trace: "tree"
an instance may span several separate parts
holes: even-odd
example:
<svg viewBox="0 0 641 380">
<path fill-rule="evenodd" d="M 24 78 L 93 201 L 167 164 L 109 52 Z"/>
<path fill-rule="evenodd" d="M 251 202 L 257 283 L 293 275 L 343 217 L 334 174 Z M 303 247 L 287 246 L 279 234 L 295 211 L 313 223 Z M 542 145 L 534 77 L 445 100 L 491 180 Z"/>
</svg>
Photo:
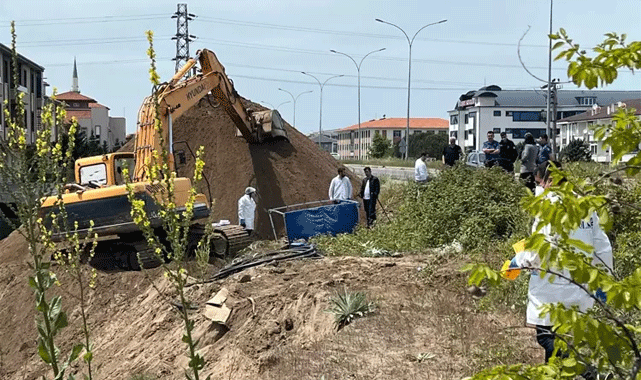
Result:
<svg viewBox="0 0 641 380">
<path fill-rule="evenodd" d="M 560 151 L 560 157 L 563 161 L 576 162 L 578 161 L 589 162 L 591 161 L 592 157 L 590 146 L 587 142 L 582 139 L 573 139 Z"/>
<path fill-rule="evenodd" d="M 542 310 L 549 314 L 557 335 L 555 346 L 569 355 L 562 359 L 555 358 L 545 365 L 529 366 L 517 365 L 496 367 L 477 374 L 475 378 L 537 379 L 546 378 L 574 378 L 583 372 L 588 365 L 593 367 L 600 373 L 610 373 L 621 379 L 638 379 L 641 369 L 641 325 L 639 315 L 641 304 L 641 268 L 635 268 L 622 278 L 601 267 L 592 265 L 591 260 L 576 249 L 589 252 L 593 248 L 568 238 L 570 232 L 578 228 L 581 222 L 594 212 L 598 213 L 606 230 L 612 223 L 609 211 L 608 198 L 595 192 L 596 186 L 619 171 L 635 176 L 641 169 L 641 152 L 637 152 L 626 164 L 619 165 L 623 155 L 636 151 L 641 139 L 641 124 L 632 109 L 619 109 L 614 116 L 612 125 L 596 125 L 595 137 L 612 150 L 612 169 L 592 182 L 579 178 L 571 178 L 565 183 L 558 183 L 558 178 L 569 174 L 554 169 L 556 181 L 551 189 L 555 194 L 557 201 L 553 203 L 546 196 L 548 191 L 538 197 L 530 196 L 523 201 L 524 208 L 534 217 L 538 218 L 537 230 L 527 239 L 526 248 L 537 253 L 542 263 L 541 268 L 531 268 L 562 277 L 563 269 L 570 273 L 570 280 L 593 298 L 597 307 L 596 311 L 584 313 L 558 305 L 545 305 Z M 592 58 L 562 30 L 549 36 L 556 41 L 554 49 L 566 48 L 555 58 L 568 60 L 568 76 L 577 84 L 592 88 L 609 84 L 615 80 L 620 69 L 641 69 L 641 41 L 626 43 L 626 34 L 607 33 L 604 41 L 592 50 L 597 54 Z M 471 271 L 470 282 L 476 284 L 485 279 L 493 285 L 500 281 L 499 272 L 484 264 L 466 266 Z M 551 242 L 538 232 L 544 226 L 548 226 L 557 237 Z M 594 295 L 598 288 L 607 293 L 605 303 Z"/>
<path fill-rule="evenodd" d="M 373 137 L 371 146 L 370 146 L 368 154 L 371 158 L 382 158 L 391 155 L 392 146 L 390 140 L 380 134 L 379 131 L 376 131 Z"/>
<path fill-rule="evenodd" d="M 443 133 L 421 132 L 423 133 L 416 133 L 409 136 L 409 157 L 418 157 L 422 152 L 426 152 L 428 156 L 438 159 L 442 156 L 443 149 L 448 145 L 448 135 Z"/>
</svg>

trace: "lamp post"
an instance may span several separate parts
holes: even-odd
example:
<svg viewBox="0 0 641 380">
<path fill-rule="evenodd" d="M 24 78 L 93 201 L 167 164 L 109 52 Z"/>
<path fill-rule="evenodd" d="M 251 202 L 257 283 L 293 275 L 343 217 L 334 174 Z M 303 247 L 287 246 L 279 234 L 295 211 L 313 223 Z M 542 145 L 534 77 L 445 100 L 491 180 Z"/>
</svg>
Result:
<svg viewBox="0 0 641 380">
<path fill-rule="evenodd" d="M 313 90 L 303 92 L 294 97 L 294 95 L 290 92 L 281 88 L 278 88 L 278 90 L 288 93 L 292 98 L 293 102 L 293 109 L 294 107 L 293 116 L 293 125 L 294 129 L 296 126 L 295 121 L 296 105 L 297 98 L 304 94 L 313 92 Z"/>
<path fill-rule="evenodd" d="M 358 138 L 358 142 L 359 146 L 358 153 L 358 159 L 361 159 L 361 151 L 362 147 L 361 136 L 361 115 L 360 86 L 360 69 L 363 62 L 365 58 L 371 54 L 385 50 L 385 47 L 377 50 L 372 51 L 367 54 L 361 59 L 358 64 L 350 55 L 334 50 L 329 50 L 332 52 L 338 54 L 343 55 L 349 58 L 355 65 L 357 69 L 358 79 Z"/>
<path fill-rule="evenodd" d="M 290 103 L 290 101 L 286 101 L 282 103 L 281 103 L 276 107 L 272 106 L 274 105 L 270 103 L 265 101 L 261 101 L 261 103 L 264 103 L 271 107 L 272 109 L 277 110 L 278 110 L 279 107 L 285 104 Z"/>
<path fill-rule="evenodd" d="M 342 77 L 345 75 L 336 75 L 331 77 L 327 79 L 323 82 L 321 84 L 320 80 L 313 75 L 306 72 L 300 72 L 303 74 L 309 76 L 313 78 L 318 82 L 320 89 L 320 96 L 319 129 L 319 148 L 323 149 L 322 148 L 321 142 L 322 130 L 322 98 L 323 88 L 328 81 L 335 78 Z"/>
<path fill-rule="evenodd" d="M 377 18 L 375 21 L 390 25 L 400 30 L 405 36 L 409 45 L 409 53 L 408 84 L 407 116 L 406 134 L 405 138 L 406 142 L 405 153 L 405 159 L 408 159 L 409 143 L 409 135 L 410 113 L 410 99 L 411 77 L 411 51 L 414 40 L 418 33 L 426 27 L 446 22 L 447 20 L 443 20 L 425 25 L 418 30 L 411 39 L 403 29 L 396 25 L 382 20 Z"/>
</svg>

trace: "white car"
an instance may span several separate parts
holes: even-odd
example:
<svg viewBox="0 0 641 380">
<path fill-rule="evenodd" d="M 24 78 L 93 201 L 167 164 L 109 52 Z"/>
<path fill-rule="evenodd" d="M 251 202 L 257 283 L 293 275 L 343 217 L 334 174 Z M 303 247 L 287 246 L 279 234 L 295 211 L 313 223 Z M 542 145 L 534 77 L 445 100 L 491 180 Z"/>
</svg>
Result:
<svg viewBox="0 0 641 380">
<path fill-rule="evenodd" d="M 472 151 L 468 153 L 467 154 L 466 159 L 466 163 L 468 166 L 475 167 L 484 167 L 485 165 L 486 158 L 485 153 L 484 153 L 480 151 Z"/>
<path fill-rule="evenodd" d="M 331 155 L 331 156 L 337 160 L 341 158 L 340 157 L 338 153 L 333 152 L 329 154 Z"/>
</svg>

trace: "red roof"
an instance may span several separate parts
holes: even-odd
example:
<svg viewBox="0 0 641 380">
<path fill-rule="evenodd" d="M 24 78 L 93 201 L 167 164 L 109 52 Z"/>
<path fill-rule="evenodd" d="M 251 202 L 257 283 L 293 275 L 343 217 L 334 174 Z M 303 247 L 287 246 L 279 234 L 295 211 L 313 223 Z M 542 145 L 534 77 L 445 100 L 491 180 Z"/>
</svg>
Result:
<svg viewBox="0 0 641 380">
<path fill-rule="evenodd" d="M 99 103 L 89 103 L 89 107 L 92 108 L 105 108 L 109 109 L 110 108 Z"/>
<path fill-rule="evenodd" d="M 69 110 L 66 112 L 66 116 L 65 121 L 70 122 L 73 116 L 74 117 L 78 120 L 83 119 L 91 119 L 91 110 Z"/>
<path fill-rule="evenodd" d="M 96 102 L 94 99 L 83 95 L 77 92 L 76 92 L 71 91 L 59 94 L 56 95 L 56 99 L 62 101 L 83 101 Z"/>
<path fill-rule="evenodd" d="M 382 119 L 372 120 L 365 122 L 361 122 L 361 128 L 376 129 L 389 129 L 406 128 L 407 124 L 407 118 L 386 118 Z M 449 128 L 449 121 L 441 118 L 410 118 L 410 129 L 441 129 L 445 130 Z M 357 124 L 344 128 L 338 130 L 340 131 L 345 131 L 358 129 L 359 125 Z"/>
</svg>

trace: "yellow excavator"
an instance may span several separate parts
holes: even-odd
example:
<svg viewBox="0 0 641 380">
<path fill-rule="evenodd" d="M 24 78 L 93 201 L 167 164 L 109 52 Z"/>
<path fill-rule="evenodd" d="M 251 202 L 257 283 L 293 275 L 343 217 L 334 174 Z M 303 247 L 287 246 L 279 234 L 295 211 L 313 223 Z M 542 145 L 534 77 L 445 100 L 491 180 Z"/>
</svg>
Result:
<svg viewBox="0 0 641 380">
<path fill-rule="evenodd" d="M 276 110 L 254 112 L 245 109 L 224 68 L 212 51 L 204 49 L 197 52 L 196 57 L 191 59 L 167 82 L 154 87 L 153 95 L 144 100 L 138 114 L 138 130 L 136 135 L 134 152 L 120 152 L 78 159 L 75 163 L 75 183 L 65 185 L 62 200 L 66 209 L 68 227 L 78 223 L 78 232 L 82 236 L 87 234 L 93 220 L 93 232 L 98 235 L 97 253 L 111 255 L 120 262 L 132 269 L 139 269 L 139 256 L 144 267 L 152 267 L 159 264 L 156 257 L 146 243 L 141 232 L 130 216 L 131 209 L 122 169 L 128 168 L 135 197 L 144 201 L 146 212 L 160 237 L 163 233 L 154 196 L 163 189 L 157 184 L 150 182 L 147 164 L 155 151 L 162 150 L 161 141 L 166 144 L 169 152 L 169 170 L 175 171 L 173 132 L 173 122 L 209 93 L 231 118 L 237 129 L 236 134 L 246 139 L 250 143 L 261 143 L 265 140 L 289 139 L 282 119 Z M 216 234 L 211 247 L 216 255 L 227 255 L 248 246 L 250 240 L 243 227 L 235 225 L 215 227 Z M 205 194 L 197 194 L 190 232 L 190 244 L 193 248 L 204 234 L 206 221 L 210 213 L 210 204 Z M 189 178 L 175 178 L 175 201 L 178 211 L 184 208 L 192 184 Z M 56 196 L 43 200 L 42 215 L 55 210 Z M 162 127 L 162 140 L 154 126 L 157 110 Z M 199 73 L 186 79 L 186 74 L 199 65 Z M 54 235 L 54 240 L 59 241 L 63 239 L 62 234 Z M 179 154 L 179 162 L 185 160 Z"/>
</svg>

